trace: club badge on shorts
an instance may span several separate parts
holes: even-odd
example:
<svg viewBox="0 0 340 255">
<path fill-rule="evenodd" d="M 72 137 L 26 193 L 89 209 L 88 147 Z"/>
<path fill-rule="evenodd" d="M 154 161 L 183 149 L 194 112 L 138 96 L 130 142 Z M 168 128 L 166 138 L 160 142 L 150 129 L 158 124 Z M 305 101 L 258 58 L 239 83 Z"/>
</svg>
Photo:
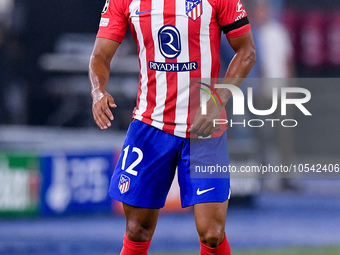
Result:
<svg viewBox="0 0 340 255">
<path fill-rule="evenodd" d="M 199 18 L 203 13 L 203 7 L 202 0 L 186 0 L 186 15 L 192 19 L 193 20 L 195 20 Z"/>
<path fill-rule="evenodd" d="M 127 176 L 122 174 L 120 177 L 120 179 L 118 187 L 121 193 L 122 194 L 128 191 L 129 190 L 130 182 L 130 178 Z"/>
</svg>

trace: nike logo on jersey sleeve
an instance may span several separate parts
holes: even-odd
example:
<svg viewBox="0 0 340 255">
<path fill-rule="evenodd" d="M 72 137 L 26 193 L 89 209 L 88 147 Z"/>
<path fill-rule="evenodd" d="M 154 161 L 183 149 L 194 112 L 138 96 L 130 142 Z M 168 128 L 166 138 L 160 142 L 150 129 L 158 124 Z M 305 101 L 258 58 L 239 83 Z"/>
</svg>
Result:
<svg viewBox="0 0 340 255">
<path fill-rule="evenodd" d="M 145 11 L 141 11 L 141 12 L 137 9 L 135 13 L 137 15 L 139 15 L 150 12 L 154 9 L 147 10 Z"/>
</svg>

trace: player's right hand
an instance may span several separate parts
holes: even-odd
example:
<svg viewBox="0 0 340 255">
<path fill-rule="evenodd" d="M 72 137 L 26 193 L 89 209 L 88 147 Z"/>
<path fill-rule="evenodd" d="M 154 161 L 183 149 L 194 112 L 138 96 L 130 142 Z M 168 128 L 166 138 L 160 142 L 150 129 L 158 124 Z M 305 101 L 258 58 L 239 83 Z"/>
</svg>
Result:
<svg viewBox="0 0 340 255">
<path fill-rule="evenodd" d="M 96 123 L 101 129 L 106 129 L 111 126 L 111 121 L 115 119 L 111 111 L 110 107 L 112 108 L 116 108 L 117 106 L 115 103 L 113 98 L 109 93 L 105 91 L 104 93 L 98 90 L 92 92 L 92 96 L 93 100 L 92 109 L 93 116 Z"/>
</svg>

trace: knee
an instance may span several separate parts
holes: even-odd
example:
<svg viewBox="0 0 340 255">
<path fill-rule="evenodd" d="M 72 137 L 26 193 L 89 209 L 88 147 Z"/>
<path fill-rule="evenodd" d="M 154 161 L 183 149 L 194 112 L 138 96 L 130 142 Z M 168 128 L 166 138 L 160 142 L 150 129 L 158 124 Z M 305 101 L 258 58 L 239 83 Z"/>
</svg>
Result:
<svg viewBox="0 0 340 255">
<path fill-rule="evenodd" d="M 210 247 L 215 247 L 219 246 L 222 242 L 225 236 L 224 229 L 223 230 L 219 230 L 213 229 L 215 230 L 208 230 L 199 234 L 200 239 L 201 243 L 202 243 Z"/>
<path fill-rule="evenodd" d="M 144 226 L 138 222 L 134 221 L 129 221 L 127 222 L 126 231 L 127 237 L 132 241 L 139 242 L 143 242 L 150 241 L 152 238 L 154 230 L 153 229 L 146 226 Z"/>
</svg>

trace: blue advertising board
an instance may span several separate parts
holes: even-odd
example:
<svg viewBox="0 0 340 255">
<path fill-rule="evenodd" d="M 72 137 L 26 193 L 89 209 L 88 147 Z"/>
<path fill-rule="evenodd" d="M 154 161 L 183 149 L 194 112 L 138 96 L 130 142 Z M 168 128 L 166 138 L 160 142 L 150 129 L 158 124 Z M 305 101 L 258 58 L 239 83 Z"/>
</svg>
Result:
<svg viewBox="0 0 340 255">
<path fill-rule="evenodd" d="M 55 152 L 41 157 L 40 164 L 42 177 L 41 190 L 41 214 L 46 215 L 84 214 L 99 212 L 111 212 L 111 200 L 108 194 L 109 183 L 115 164 L 115 156 L 113 151 L 107 151 L 105 152 L 89 152 L 75 153 Z"/>
</svg>

